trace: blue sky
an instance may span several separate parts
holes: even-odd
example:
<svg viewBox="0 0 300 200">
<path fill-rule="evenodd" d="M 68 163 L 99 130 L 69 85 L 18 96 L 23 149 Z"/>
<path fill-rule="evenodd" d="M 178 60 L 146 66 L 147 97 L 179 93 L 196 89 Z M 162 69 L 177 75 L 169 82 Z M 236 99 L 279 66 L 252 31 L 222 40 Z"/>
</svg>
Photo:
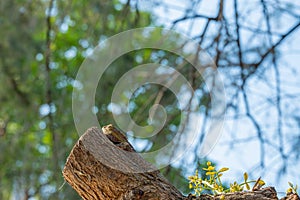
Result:
<svg viewBox="0 0 300 200">
<path fill-rule="evenodd" d="M 222 135 L 216 146 L 208 157 L 217 162 L 219 166 L 225 166 L 231 169 L 228 173 L 224 175 L 224 179 L 231 181 L 238 179 L 243 180 L 243 172 L 248 171 L 253 178 L 258 178 L 261 174 L 268 185 L 276 186 L 278 192 L 284 192 L 288 187 L 287 181 L 300 185 L 300 173 L 296 170 L 300 169 L 300 164 L 288 160 L 288 169 L 286 174 L 278 181 L 277 171 L 281 165 L 277 163 L 282 161 L 275 150 L 271 146 L 266 148 L 267 152 L 265 160 L 266 165 L 266 169 L 261 169 L 258 164 L 260 160 L 260 144 L 258 140 L 252 139 L 248 139 L 256 135 L 255 128 L 243 114 L 234 121 L 231 117 L 233 113 L 227 113 L 227 117 L 225 123 Z M 280 75 L 281 86 L 281 106 L 284 113 L 284 122 L 282 130 L 284 137 L 284 146 L 290 145 L 295 133 L 299 133 L 299 127 L 297 126 L 293 116 L 300 112 L 300 106 L 299 102 L 300 94 L 300 81 L 299 76 L 300 70 L 299 66 L 300 60 L 300 31 L 298 30 L 279 47 L 278 63 Z M 266 100 L 277 98 L 274 89 L 276 81 L 273 67 L 265 66 L 265 70 L 262 72 L 261 77 L 255 77 L 248 81 L 247 92 L 252 111 L 257 118 L 264 121 L 266 125 L 262 127 L 264 132 L 270 133 L 268 137 L 276 143 L 277 137 L 275 133 L 277 129 L 275 124 L 276 120 L 276 109 Z M 184 16 L 184 10 L 189 7 L 188 1 L 173 0 L 175 1 L 162 1 L 167 7 L 159 6 L 152 9 L 154 1 L 143 2 L 142 8 L 152 11 L 158 16 L 159 22 L 167 27 L 172 27 L 172 22 L 180 17 Z M 261 18 L 263 14 L 257 5 L 259 1 L 254 1 L 239 0 L 239 8 L 242 17 L 249 27 L 255 27 L 267 29 Z M 186 21 L 173 28 L 178 31 L 192 37 L 202 32 L 206 20 L 200 19 L 192 21 Z M 271 20 L 271 26 L 274 32 L 281 34 L 287 31 L 297 21 L 285 13 L 276 20 Z M 193 9 L 202 14 L 214 17 L 218 10 L 217 6 L 219 1 L 213 0 L 209 1 L 202 1 Z M 247 47 L 254 46 L 258 43 L 262 42 L 267 39 L 262 37 L 253 40 L 249 43 L 250 34 L 247 30 L 241 31 L 242 45 Z M 229 21 L 233 23 L 233 1 L 226 1 L 224 12 Z M 300 15 L 300 2 L 287 0 L 281 2 L 294 4 L 292 11 Z M 233 133 L 238 142 L 232 146 L 228 145 L 232 140 Z M 225 82 L 232 77 L 225 73 L 222 77 Z M 273 42 L 278 41 L 279 35 L 272 38 Z M 247 58 L 248 60 L 256 59 L 256 56 Z M 230 88 L 225 87 L 225 90 L 230 90 Z"/>
</svg>

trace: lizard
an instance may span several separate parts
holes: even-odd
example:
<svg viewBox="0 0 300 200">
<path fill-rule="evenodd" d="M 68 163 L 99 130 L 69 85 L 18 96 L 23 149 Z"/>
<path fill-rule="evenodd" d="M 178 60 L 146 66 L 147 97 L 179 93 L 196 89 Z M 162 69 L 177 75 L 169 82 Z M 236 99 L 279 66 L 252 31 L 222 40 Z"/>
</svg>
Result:
<svg viewBox="0 0 300 200">
<path fill-rule="evenodd" d="M 126 151 L 132 152 L 136 152 L 132 146 L 128 141 L 126 136 L 125 133 L 124 133 L 115 127 L 114 125 L 110 124 L 102 127 L 102 131 L 107 137 L 111 142 L 120 148 Z"/>
</svg>

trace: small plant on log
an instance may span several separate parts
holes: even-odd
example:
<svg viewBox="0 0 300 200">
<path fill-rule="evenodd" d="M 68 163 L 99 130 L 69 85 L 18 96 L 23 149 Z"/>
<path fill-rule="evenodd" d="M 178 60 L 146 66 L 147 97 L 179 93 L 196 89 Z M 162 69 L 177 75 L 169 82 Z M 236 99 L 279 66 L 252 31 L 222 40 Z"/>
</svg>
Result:
<svg viewBox="0 0 300 200">
<path fill-rule="evenodd" d="M 203 168 L 206 177 L 204 178 L 199 177 L 199 173 L 197 169 L 194 176 L 190 176 L 188 177 L 189 181 L 189 188 L 193 190 L 194 191 L 194 195 L 199 196 L 205 191 L 209 191 L 213 194 L 224 194 L 230 192 L 239 192 L 244 190 L 244 186 L 248 190 L 250 190 L 250 183 L 254 183 L 252 190 L 256 190 L 261 188 L 265 183 L 264 181 L 259 178 L 258 180 L 248 180 L 248 175 L 245 171 L 244 176 L 244 180 L 243 182 L 239 184 L 235 181 L 234 183 L 231 183 L 229 188 L 225 188 L 222 183 L 221 178 L 223 174 L 223 172 L 227 172 L 230 168 L 224 167 L 218 170 L 217 171 L 216 167 L 209 161 L 206 163 L 207 167 Z M 292 185 L 291 187 L 293 191 L 294 186 Z"/>
</svg>

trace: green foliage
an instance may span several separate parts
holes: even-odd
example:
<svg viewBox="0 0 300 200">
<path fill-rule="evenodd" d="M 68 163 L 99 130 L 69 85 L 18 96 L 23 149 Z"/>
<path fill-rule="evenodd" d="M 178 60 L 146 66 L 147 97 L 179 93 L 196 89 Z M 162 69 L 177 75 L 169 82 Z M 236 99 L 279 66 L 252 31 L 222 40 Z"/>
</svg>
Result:
<svg viewBox="0 0 300 200">
<path fill-rule="evenodd" d="M 140 12 L 139 15 L 141 20 L 137 19 L 137 14 L 128 7 L 118 1 L 96 0 L 55 1 L 53 14 L 51 16 L 51 23 L 50 70 L 48 74 L 45 68 L 46 32 L 48 28 L 46 22 L 46 17 L 49 1 L 30 0 L 22 0 L 18 1 L 0 1 L 0 24 L 1 28 L 0 35 L 1 39 L 0 44 L 0 141 L 0 199 L 25 199 L 25 196 L 36 199 L 80 199 L 76 193 L 66 184 L 62 189 L 58 191 L 64 180 L 61 174 L 66 158 L 78 137 L 74 126 L 71 103 L 72 92 L 77 71 L 88 52 L 94 48 L 102 40 L 121 31 L 136 27 L 143 27 L 151 24 L 151 17 L 149 13 Z M 110 99 L 110 94 L 98 94 L 97 103 L 101 109 L 99 115 L 105 124 L 114 122 L 111 115 L 106 106 Z M 112 91 L 113 85 L 117 78 L 113 75 L 107 76 L 104 81 L 108 90 L 101 91 Z M 51 94 L 51 101 L 48 105 L 47 92 L 47 83 L 48 77 Z M 133 58 L 130 55 L 124 63 Z M 54 133 L 57 139 L 54 144 Z M 48 117 L 51 112 L 52 120 Z M 54 164 L 58 162 L 58 169 Z"/>
<path fill-rule="evenodd" d="M 250 189 L 249 183 L 255 183 L 253 188 L 256 186 L 262 187 L 265 183 L 259 178 L 256 182 L 255 180 L 251 181 L 248 180 L 248 174 L 244 172 L 244 182 L 239 184 L 235 181 L 234 183 L 231 183 L 229 188 L 224 187 L 221 178 L 223 174 L 223 172 L 227 172 L 230 168 L 224 167 L 216 171 L 216 167 L 209 161 L 208 160 L 206 164 L 207 166 L 201 169 L 205 172 L 205 178 L 199 177 L 199 173 L 197 169 L 194 176 L 190 176 L 188 177 L 189 181 L 189 188 L 193 190 L 195 195 L 196 195 L 200 196 L 203 192 L 204 191 L 209 191 L 213 193 L 211 194 L 221 194 L 229 192 L 236 192 L 243 191 L 245 186 L 247 190 L 251 190 Z"/>
</svg>

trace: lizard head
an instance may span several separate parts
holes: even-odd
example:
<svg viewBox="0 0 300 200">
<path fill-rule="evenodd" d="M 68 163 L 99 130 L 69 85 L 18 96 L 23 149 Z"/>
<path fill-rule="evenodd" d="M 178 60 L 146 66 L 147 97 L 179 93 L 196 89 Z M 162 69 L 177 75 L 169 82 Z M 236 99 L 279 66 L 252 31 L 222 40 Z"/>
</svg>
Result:
<svg viewBox="0 0 300 200">
<path fill-rule="evenodd" d="M 108 124 L 108 125 L 102 127 L 102 130 L 104 134 L 112 134 L 110 133 L 114 130 L 114 126 L 112 124 Z"/>
</svg>

